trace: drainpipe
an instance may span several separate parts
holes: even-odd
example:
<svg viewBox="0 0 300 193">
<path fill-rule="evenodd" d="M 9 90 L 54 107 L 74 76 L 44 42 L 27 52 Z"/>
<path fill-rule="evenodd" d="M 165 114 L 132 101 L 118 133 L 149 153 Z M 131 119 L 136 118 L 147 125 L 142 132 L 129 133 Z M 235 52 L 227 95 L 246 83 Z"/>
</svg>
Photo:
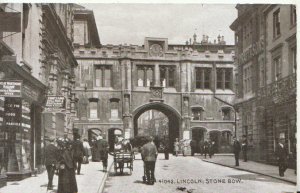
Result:
<svg viewBox="0 0 300 193">
<path fill-rule="evenodd" d="M 235 125 L 234 123 L 235 127 L 234 135 L 236 138 L 237 132 L 237 111 L 234 106 L 233 104 L 228 103 L 228 102 L 221 99 L 216 96 L 216 84 L 213 88 L 213 94 L 214 98 L 229 106 L 233 108 L 235 113 Z M 217 74 L 215 73 L 216 71 L 216 65 L 217 64 L 213 63 L 213 72 L 214 70 L 213 74 Z M 213 82 L 216 83 L 216 76 L 213 76 Z"/>
<path fill-rule="evenodd" d="M 215 96 L 215 90 L 213 94 L 214 96 L 214 98 L 220 101 L 233 108 L 235 113 L 235 125 L 234 123 L 235 127 L 234 135 L 236 138 L 237 132 L 237 112 L 234 106 L 234 105 L 231 104 Z"/>
</svg>

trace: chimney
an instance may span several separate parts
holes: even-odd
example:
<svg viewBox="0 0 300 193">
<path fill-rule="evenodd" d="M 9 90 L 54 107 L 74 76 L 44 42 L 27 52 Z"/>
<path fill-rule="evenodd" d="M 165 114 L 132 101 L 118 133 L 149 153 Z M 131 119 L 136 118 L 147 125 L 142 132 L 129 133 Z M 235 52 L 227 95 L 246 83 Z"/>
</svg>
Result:
<svg viewBox="0 0 300 193">
<path fill-rule="evenodd" d="M 192 41 L 190 37 L 189 42 L 190 46 Z"/>
<path fill-rule="evenodd" d="M 194 39 L 193 44 L 197 43 L 196 42 L 197 35 L 194 33 L 193 38 Z"/>
<path fill-rule="evenodd" d="M 218 38 L 218 44 L 220 44 L 220 42 L 221 36 L 219 34 L 217 38 Z"/>
</svg>

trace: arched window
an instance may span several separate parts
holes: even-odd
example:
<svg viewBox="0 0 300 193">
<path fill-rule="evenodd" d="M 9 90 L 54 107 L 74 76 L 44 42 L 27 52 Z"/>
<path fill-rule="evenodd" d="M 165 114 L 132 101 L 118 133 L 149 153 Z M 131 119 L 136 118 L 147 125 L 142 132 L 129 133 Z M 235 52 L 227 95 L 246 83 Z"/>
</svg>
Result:
<svg viewBox="0 0 300 193">
<path fill-rule="evenodd" d="M 193 120 L 203 120 L 204 118 L 203 116 L 204 112 L 204 108 L 202 107 L 192 107 L 192 110 Z"/>
<path fill-rule="evenodd" d="M 233 107 L 225 106 L 223 107 L 221 107 L 222 115 L 222 120 L 233 120 L 234 118 L 234 114 L 233 116 L 234 110 L 231 108 Z"/>
</svg>

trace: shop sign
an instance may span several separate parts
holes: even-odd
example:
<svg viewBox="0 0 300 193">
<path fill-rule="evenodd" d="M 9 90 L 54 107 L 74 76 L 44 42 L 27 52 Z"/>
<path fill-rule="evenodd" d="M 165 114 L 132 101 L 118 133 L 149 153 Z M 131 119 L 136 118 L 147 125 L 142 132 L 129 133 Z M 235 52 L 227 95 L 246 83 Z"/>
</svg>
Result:
<svg viewBox="0 0 300 193">
<path fill-rule="evenodd" d="M 21 93 L 22 83 L 21 81 L 2 81 L 1 79 L 0 84 L 0 96 L 9 97 L 21 97 Z"/>
<path fill-rule="evenodd" d="M 6 129 L 14 128 L 17 130 L 19 127 L 20 129 L 22 118 L 22 99 L 20 98 L 7 98 L 5 99 L 4 108 L 4 124 Z"/>
<path fill-rule="evenodd" d="M 253 57 L 261 53 L 264 49 L 264 39 L 261 39 L 255 43 L 250 46 L 252 47 L 250 47 L 242 53 L 240 55 L 238 60 L 239 64 L 241 64 L 245 63 L 251 59 Z"/>
<path fill-rule="evenodd" d="M 37 101 L 39 96 L 39 93 L 31 87 L 27 85 L 23 85 L 22 90 L 23 93 L 21 94 L 23 94 L 31 99 L 35 101 Z"/>
<path fill-rule="evenodd" d="M 49 96 L 48 95 L 46 104 L 45 109 L 45 111 L 48 112 L 57 112 L 65 110 L 65 102 L 66 104 L 65 97 L 63 96 Z"/>
</svg>

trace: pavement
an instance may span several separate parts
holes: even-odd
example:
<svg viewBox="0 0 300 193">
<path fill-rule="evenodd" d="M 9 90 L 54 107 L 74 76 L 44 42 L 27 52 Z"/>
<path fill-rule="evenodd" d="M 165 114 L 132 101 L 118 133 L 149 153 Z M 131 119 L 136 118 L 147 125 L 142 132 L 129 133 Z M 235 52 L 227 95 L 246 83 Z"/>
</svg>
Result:
<svg viewBox="0 0 300 193">
<path fill-rule="evenodd" d="M 234 193 L 289 193 L 296 192 L 296 185 L 277 179 L 263 175 L 246 171 L 238 170 L 234 168 L 226 167 L 206 162 L 198 157 L 187 156 L 185 157 L 181 156 L 176 157 L 170 154 L 170 160 L 165 160 L 163 154 L 159 154 L 156 163 L 155 169 L 156 183 L 153 185 L 147 185 L 143 183 L 142 176 L 144 175 L 143 166 L 143 162 L 137 154 L 133 164 L 134 168 L 131 175 L 128 170 L 124 169 L 124 175 L 115 174 L 113 168 L 109 173 L 109 177 L 107 178 L 103 193 L 157 193 L 159 192 L 166 193 Z"/>
<path fill-rule="evenodd" d="M 235 159 L 233 154 L 223 155 L 222 155 L 217 154 L 210 158 L 205 159 L 204 156 L 198 156 L 196 157 L 200 157 L 203 161 L 212 163 L 240 170 L 251 172 L 267 176 L 285 181 L 294 184 L 296 184 L 297 178 L 296 174 L 294 173 L 295 169 L 287 169 L 285 172 L 284 177 L 280 177 L 279 175 L 278 166 L 275 166 L 261 163 L 257 162 L 251 161 L 244 162 L 244 161 L 240 159 L 239 162 L 239 166 L 235 166 Z"/>
<path fill-rule="evenodd" d="M 89 164 L 82 164 L 81 169 L 81 174 L 76 176 L 78 191 L 78 193 L 101 193 L 103 189 L 108 173 L 102 171 L 103 167 L 102 166 L 102 162 L 91 162 L 90 160 Z M 20 181 L 10 182 L 7 183 L 7 186 L 0 188 L 0 193 L 56 193 L 58 181 L 58 177 L 59 176 L 55 175 L 53 180 L 54 190 L 47 190 L 47 185 L 48 181 L 47 172 L 46 171 L 36 176 L 30 177 Z M 108 164 L 108 170 L 112 165 L 113 161 L 113 157 L 109 155 Z"/>
</svg>

